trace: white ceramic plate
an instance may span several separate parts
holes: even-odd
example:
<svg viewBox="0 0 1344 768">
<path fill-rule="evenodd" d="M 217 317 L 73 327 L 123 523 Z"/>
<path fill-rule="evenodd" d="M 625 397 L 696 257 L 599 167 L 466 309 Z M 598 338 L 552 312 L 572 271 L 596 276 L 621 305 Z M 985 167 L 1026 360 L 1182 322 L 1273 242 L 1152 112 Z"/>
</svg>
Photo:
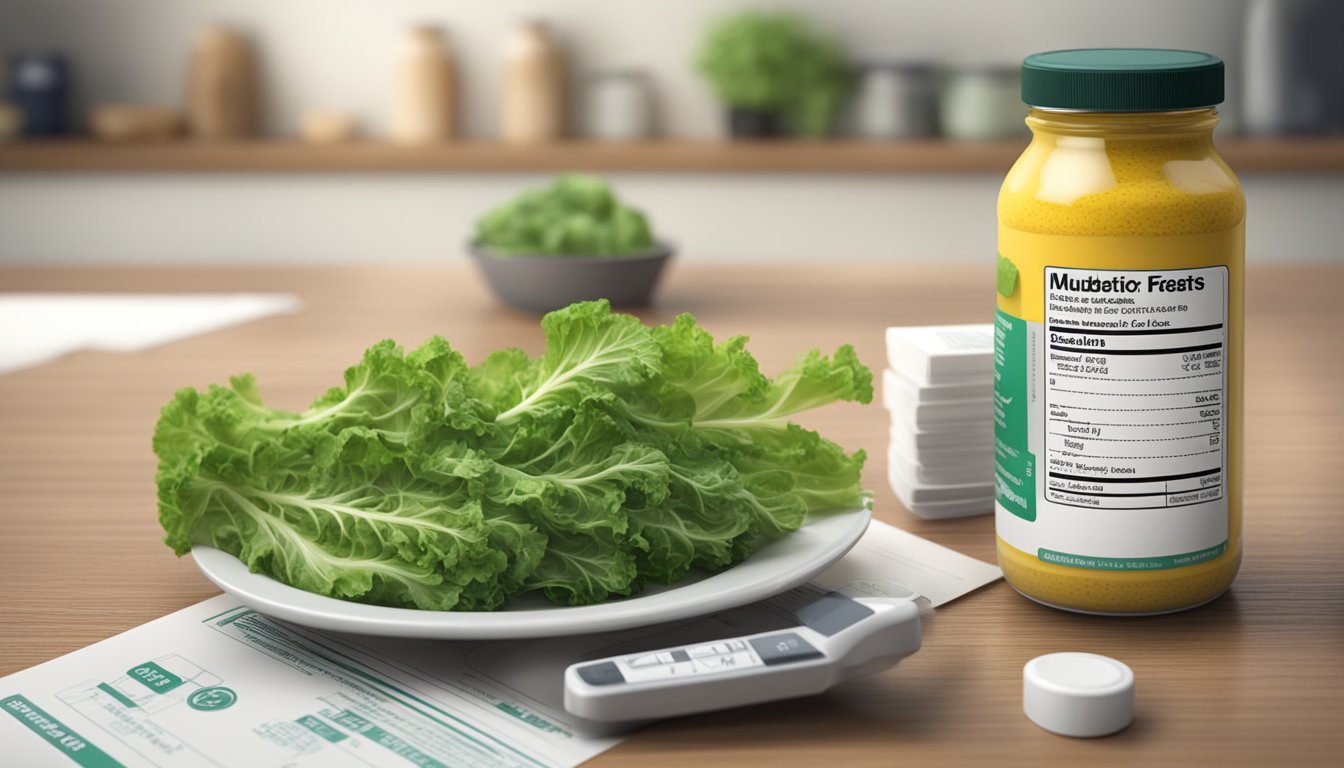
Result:
<svg viewBox="0 0 1344 768">
<path fill-rule="evenodd" d="M 801 529 L 766 546 L 729 570 L 667 587 L 652 587 L 634 597 L 581 607 L 557 607 L 537 595 L 511 601 L 504 609 L 492 612 L 443 612 L 377 606 L 325 597 L 291 587 L 262 574 L 250 573 L 240 559 L 216 549 L 199 545 L 191 550 L 197 565 L 206 577 L 246 606 L 276 618 L 323 629 L 371 635 L 448 639 L 497 639 L 543 637 L 611 631 L 703 615 L 764 599 L 802 584 L 847 553 L 865 532 L 871 516 L 867 509 L 858 509 L 811 518 Z"/>
</svg>

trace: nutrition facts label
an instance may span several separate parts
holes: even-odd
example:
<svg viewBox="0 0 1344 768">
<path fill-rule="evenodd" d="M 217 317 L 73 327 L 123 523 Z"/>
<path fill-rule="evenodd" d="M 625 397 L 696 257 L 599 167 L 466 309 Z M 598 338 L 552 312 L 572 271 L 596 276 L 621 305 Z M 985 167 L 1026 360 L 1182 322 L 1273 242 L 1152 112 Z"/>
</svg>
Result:
<svg viewBox="0 0 1344 768">
<path fill-rule="evenodd" d="M 1227 308 L 1228 276 L 1225 267 L 1154 271 L 1045 269 L 1044 366 L 1046 470 L 1045 499 L 1058 504 L 1097 509 L 1139 509 L 1172 508 L 1221 501 L 1224 495 Z"/>
</svg>

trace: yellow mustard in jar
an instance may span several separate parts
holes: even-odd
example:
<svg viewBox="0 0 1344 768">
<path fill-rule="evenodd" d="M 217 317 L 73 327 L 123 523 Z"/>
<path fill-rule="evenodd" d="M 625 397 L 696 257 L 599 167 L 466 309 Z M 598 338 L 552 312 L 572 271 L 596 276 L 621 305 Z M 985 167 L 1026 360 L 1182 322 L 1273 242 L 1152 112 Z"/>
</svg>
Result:
<svg viewBox="0 0 1344 768">
<path fill-rule="evenodd" d="M 1138 615 L 1180 611 L 1213 600 L 1230 586 L 1240 565 L 1242 538 L 1242 439 L 1244 196 L 1235 176 L 1213 148 L 1212 133 L 1223 96 L 1223 62 L 1208 53 L 1146 49 L 1093 49 L 1038 53 L 1024 60 L 1022 89 L 1033 140 L 1003 182 L 998 203 L 998 300 L 995 324 L 995 473 L 998 558 L 1007 581 L 1024 596 L 1047 605 L 1086 613 Z"/>
</svg>

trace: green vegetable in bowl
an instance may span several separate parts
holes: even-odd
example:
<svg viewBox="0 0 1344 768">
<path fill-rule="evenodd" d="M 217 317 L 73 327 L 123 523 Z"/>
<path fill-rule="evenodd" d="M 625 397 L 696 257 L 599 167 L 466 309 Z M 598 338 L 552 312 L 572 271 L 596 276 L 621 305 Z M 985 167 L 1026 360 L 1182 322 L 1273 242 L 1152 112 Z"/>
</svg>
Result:
<svg viewBox="0 0 1344 768">
<path fill-rule="evenodd" d="M 796 413 L 840 400 L 870 402 L 873 376 L 847 345 L 828 358 L 814 349 L 772 380 L 761 374 L 743 336 L 718 343 L 687 314 L 669 326 L 650 328 L 599 301 L 573 305 L 543 317 L 546 352 L 536 359 L 515 348 L 497 351 L 473 367 L 438 336 L 407 353 L 390 341 L 377 343 L 345 375 L 344 386 L 331 389 L 300 414 L 264 406 L 251 375 L 205 390 L 183 389 L 165 406 L 155 432 L 159 516 L 168 544 L 179 556 L 200 543 L 237 555 L 252 570 L 317 594 L 372 603 L 439 610 L 492 610 L 514 595 L 538 590 L 560 605 L 588 604 L 639 591 L 647 583 L 674 584 L 694 568 L 719 571 L 744 559 L 766 540 L 799 528 L 810 511 L 859 506 L 867 500 L 858 484 L 865 453 L 846 454 L 839 446 L 789 421 Z"/>
<path fill-rule="evenodd" d="M 642 212 L 619 203 L 606 180 L 591 176 L 571 174 L 558 176 L 549 187 L 527 191 L 515 199 L 493 210 L 477 221 L 476 243 L 493 251 L 509 255 L 608 256 L 628 255 L 649 251 L 654 244 L 649 226 Z"/>
</svg>

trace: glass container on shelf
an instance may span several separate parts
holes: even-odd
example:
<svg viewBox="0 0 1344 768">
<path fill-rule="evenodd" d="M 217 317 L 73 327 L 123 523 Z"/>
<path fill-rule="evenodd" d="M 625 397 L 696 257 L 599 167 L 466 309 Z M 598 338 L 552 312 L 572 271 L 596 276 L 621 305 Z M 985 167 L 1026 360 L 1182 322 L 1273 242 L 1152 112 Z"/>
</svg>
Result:
<svg viewBox="0 0 1344 768">
<path fill-rule="evenodd" d="M 862 67 L 854 107 L 854 131 L 861 138 L 881 140 L 932 136 L 936 128 L 936 89 L 932 66 L 919 63 L 882 63 Z"/>
<path fill-rule="evenodd" d="M 653 134 L 653 108 L 651 88 L 647 77 L 640 71 L 618 70 L 593 74 L 586 81 L 584 122 L 587 134 L 593 138 L 609 141 L 627 141 L 645 139 Z"/>
<path fill-rule="evenodd" d="M 1023 120 L 1027 111 L 1020 101 L 1020 76 L 1017 69 L 991 66 L 957 67 L 947 73 L 942 88 L 940 110 L 940 121 L 943 134 L 953 140 L 984 141 L 1027 135 Z"/>
</svg>

